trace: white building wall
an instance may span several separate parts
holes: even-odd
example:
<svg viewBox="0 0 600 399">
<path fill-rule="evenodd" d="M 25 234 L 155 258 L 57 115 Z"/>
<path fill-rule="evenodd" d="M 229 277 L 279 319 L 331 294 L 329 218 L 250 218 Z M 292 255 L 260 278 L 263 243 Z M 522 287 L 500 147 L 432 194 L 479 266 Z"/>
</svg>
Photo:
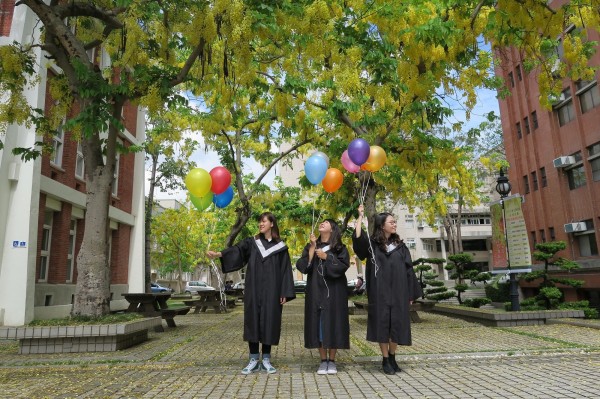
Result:
<svg viewBox="0 0 600 399">
<path fill-rule="evenodd" d="M 11 153 L 14 147 L 33 147 L 36 140 L 35 132 L 22 126 L 10 125 L 4 137 L 4 149 L 0 151 L 0 221 L 0 284 L 0 312 L 3 316 L 0 323 L 6 325 L 21 325 L 32 320 L 34 299 L 39 199 L 39 176 L 41 169 L 41 160 L 25 162 Z M 39 36 L 39 30 L 35 29 L 35 17 L 28 7 L 15 7 L 10 37 L 1 37 L 0 44 L 8 44 L 14 40 L 31 41 L 31 31 Z M 25 95 L 30 104 L 36 108 L 44 109 L 45 95 L 46 69 L 40 70 L 40 83 L 26 89 Z M 46 62 L 38 48 L 35 52 L 36 64 L 42 64 Z"/>
<path fill-rule="evenodd" d="M 41 175 L 41 159 L 25 162 L 12 154 L 12 149 L 19 147 L 34 147 L 35 141 L 39 140 L 34 129 L 16 125 L 9 125 L 3 137 L 4 149 L 0 151 L 0 325 L 20 326 L 36 318 L 66 317 L 71 309 L 71 305 L 60 304 L 55 306 L 35 306 L 36 297 L 50 291 L 55 298 L 70 298 L 75 286 L 71 284 L 36 284 L 37 245 L 40 193 L 46 193 L 59 208 L 64 201 L 73 204 L 73 218 L 83 218 L 85 207 L 85 194 Z M 111 285 L 111 291 L 115 295 L 110 308 L 122 308 L 125 301 L 121 299 L 121 292 L 143 291 L 144 271 L 144 153 L 138 153 L 135 157 L 133 208 L 131 215 L 111 206 L 109 212 L 112 228 L 117 228 L 119 222 L 132 226 L 128 285 Z M 31 41 L 31 32 L 39 36 L 37 17 L 26 7 L 15 7 L 10 36 L 0 38 L 0 44 Z M 39 84 L 26 89 L 25 96 L 33 108 L 45 109 L 46 67 L 38 70 Z M 125 135 L 133 144 L 141 144 L 144 139 L 144 112 L 138 112 L 137 139 L 125 131 Z M 47 59 L 36 49 L 36 65 L 46 65 Z"/>
</svg>

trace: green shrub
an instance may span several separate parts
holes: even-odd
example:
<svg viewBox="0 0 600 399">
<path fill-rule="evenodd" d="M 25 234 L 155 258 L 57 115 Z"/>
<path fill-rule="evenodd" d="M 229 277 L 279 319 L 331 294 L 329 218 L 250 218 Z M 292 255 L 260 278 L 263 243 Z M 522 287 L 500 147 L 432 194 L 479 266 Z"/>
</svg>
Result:
<svg viewBox="0 0 600 399">
<path fill-rule="evenodd" d="M 475 308 L 479 308 L 484 305 L 488 304 L 492 302 L 489 298 L 469 298 L 471 299 L 466 299 L 463 303 L 464 306 Z"/>
<path fill-rule="evenodd" d="M 498 282 L 485 286 L 486 297 L 491 299 L 492 302 L 506 302 L 510 301 L 510 283 L 508 282 L 503 283 Z"/>
<path fill-rule="evenodd" d="M 569 309 L 584 310 L 584 317 L 587 319 L 599 319 L 599 313 L 597 309 L 589 307 L 589 301 L 585 300 L 581 300 L 583 301 L 565 302 L 561 303 L 558 307 L 560 309 Z"/>
</svg>

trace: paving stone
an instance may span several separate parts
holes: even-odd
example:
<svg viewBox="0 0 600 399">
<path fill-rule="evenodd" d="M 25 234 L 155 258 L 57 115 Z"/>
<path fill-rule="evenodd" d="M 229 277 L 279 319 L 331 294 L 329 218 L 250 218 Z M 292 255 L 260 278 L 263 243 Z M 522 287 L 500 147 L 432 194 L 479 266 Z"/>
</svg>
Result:
<svg viewBox="0 0 600 399">
<path fill-rule="evenodd" d="M 374 398 L 596 398 L 600 396 L 600 335 L 599 329 L 562 324 L 493 328 L 437 314 L 418 312 L 423 322 L 412 325 L 413 346 L 399 347 L 396 355 L 404 371 L 390 377 L 382 373 L 378 345 L 365 340 L 367 315 L 351 315 L 351 349 L 337 352 L 338 374 L 334 376 L 317 376 L 318 351 L 303 348 L 303 299 L 297 299 L 285 305 L 281 341 L 272 351 L 273 363 L 279 371 L 271 376 L 261 373 L 244 376 L 240 372 L 248 360 L 247 345 L 242 339 L 243 314 L 241 306 L 222 314 L 207 313 L 178 316 L 178 327 L 166 329 L 163 333 L 149 332 L 149 340 L 128 349 L 115 352 L 18 355 L 18 347 L 13 339 L 0 339 L 0 398 L 151 398 L 162 397 L 185 398 L 253 398 L 257 397 L 306 398 Z"/>
</svg>

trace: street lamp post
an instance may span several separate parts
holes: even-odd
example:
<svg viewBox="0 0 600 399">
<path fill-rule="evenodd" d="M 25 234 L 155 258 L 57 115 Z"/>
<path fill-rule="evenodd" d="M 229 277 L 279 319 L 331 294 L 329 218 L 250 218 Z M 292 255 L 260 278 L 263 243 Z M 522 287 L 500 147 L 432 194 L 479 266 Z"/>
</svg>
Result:
<svg viewBox="0 0 600 399">
<path fill-rule="evenodd" d="M 509 247 L 504 200 L 507 197 L 511 190 L 511 185 L 507 176 L 505 176 L 503 168 L 501 168 L 497 180 L 496 190 L 500 196 L 503 217 L 504 229 L 506 243 L 507 267 L 510 278 L 510 289 L 511 311 L 520 311 L 518 288 L 516 278 L 516 274 L 512 272 L 511 268 Z"/>
</svg>

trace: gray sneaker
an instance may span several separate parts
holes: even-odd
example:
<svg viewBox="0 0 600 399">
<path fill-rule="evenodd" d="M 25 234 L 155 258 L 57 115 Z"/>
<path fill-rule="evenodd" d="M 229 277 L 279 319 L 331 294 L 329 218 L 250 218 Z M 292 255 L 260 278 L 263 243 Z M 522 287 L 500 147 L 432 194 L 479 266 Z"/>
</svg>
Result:
<svg viewBox="0 0 600 399">
<path fill-rule="evenodd" d="M 270 358 L 263 358 L 262 361 L 262 368 L 269 374 L 276 373 L 277 370 L 271 365 Z"/>
<path fill-rule="evenodd" d="M 326 375 L 328 372 L 328 362 L 326 361 L 322 361 L 317 371 L 317 374 L 320 375 Z"/>
<path fill-rule="evenodd" d="M 251 358 L 248 364 L 245 368 L 242 369 L 241 373 L 245 375 L 252 374 L 250 373 L 258 372 L 261 370 L 261 366 L 258 359 L 254 358 Z"/>
<path fill-rule="evenodd" d="M 336 362 L 329 362 L 327 368 L 327 374 L 337 374 Z"/>
</svg>

